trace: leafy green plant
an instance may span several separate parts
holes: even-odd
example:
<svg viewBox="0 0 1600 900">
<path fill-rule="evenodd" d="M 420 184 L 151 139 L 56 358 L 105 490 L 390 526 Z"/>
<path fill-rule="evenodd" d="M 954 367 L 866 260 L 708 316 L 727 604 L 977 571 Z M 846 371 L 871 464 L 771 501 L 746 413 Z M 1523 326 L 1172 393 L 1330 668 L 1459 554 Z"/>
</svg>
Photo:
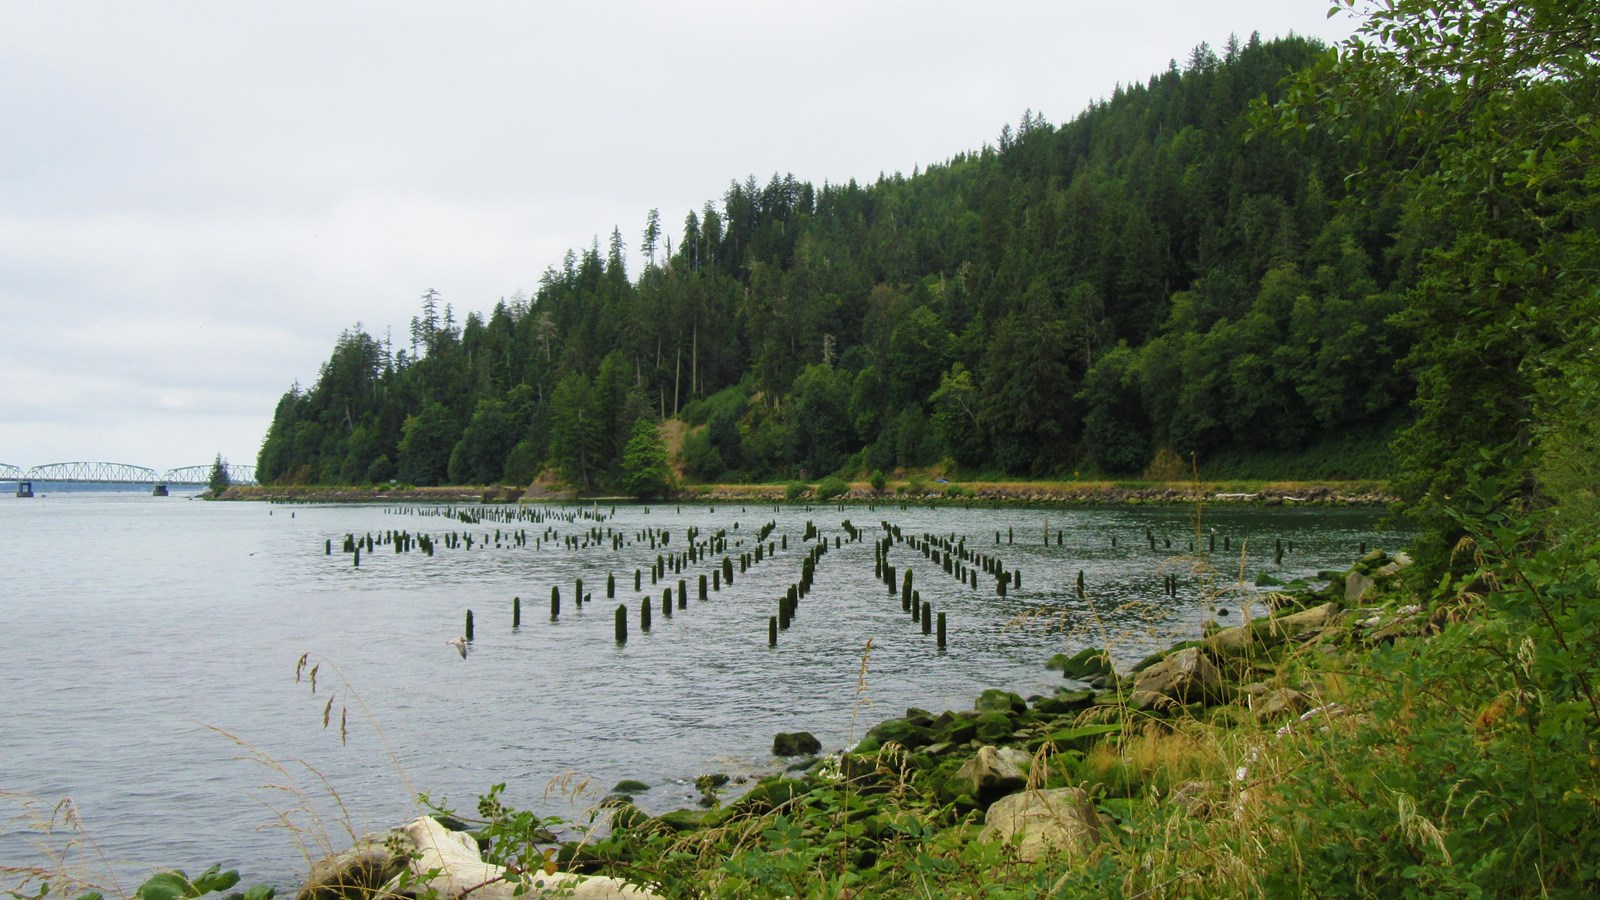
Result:
<svg viewBox="0 0 1600 900">
<path fill-rule="evenodd" d="M 843 480 L 835 476 L 828 476 L 819 482 L 815 490 L 815 495 L 818 500 L 830 500 L 847 494 L 850 486 Z"/>
<path fill-rule="evenodd" d="M 784 496 L 786 500 L 793 502 L 803 497 L 810 489 L 806 483 L 801 481 L 790 481 L 785 486 Z"/>
</svg>

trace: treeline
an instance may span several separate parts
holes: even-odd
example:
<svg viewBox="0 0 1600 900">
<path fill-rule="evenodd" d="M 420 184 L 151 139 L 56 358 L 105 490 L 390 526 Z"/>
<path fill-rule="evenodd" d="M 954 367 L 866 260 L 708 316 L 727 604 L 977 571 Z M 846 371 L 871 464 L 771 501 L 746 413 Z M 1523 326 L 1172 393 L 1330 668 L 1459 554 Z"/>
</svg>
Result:
<svg viewBox="0 0 1600 900">
<path fill-rule="evenodd" d="M 1285 74 L 1307 68 L 1324 49 L 1306 38 L 1251 39 L 1215 51 L 1205 45 L 1145 83 L 1124 86 L 1059 128 L 1029 111 L 992 144 L 916 173 L 817 187 L 789 176 L 739 182 L 673 228 L 651 210 L 641 237 L 645 271 L 630 279 L 620 230 L 546 270 L 533 297 L 514 296 L 463 320 L 431 290 L 402 347 L 356 327 L 342 334 L 311 389 L 292 388 L 280 401 L 257 463 L 263 480 L 300 482 L 525 483 L 549 465 L 583 488 L 618 485 L 624 448 L 638 420 L 683 419 L 682 464 L 698 480 L 766 480 L 953 463 L 966 471 L 1038 476 L 1078 471 L 1137 475 L 1158 458 L 1295 451 L 1357 435 L 1382 439 L 1404 420 L 1414 387 L 1395 363 L 1408 352 L 1408 337 L 1392 323 L 1422 256 L 1441 239 L 1422 218 L 1402 218 L 1403 195 L 1349 197 L 1345 177 L 1360 164 L 1350 143 L 1259 128 L 1249 109 L 1256 98 L 1279 99 Z"/>
</svg>

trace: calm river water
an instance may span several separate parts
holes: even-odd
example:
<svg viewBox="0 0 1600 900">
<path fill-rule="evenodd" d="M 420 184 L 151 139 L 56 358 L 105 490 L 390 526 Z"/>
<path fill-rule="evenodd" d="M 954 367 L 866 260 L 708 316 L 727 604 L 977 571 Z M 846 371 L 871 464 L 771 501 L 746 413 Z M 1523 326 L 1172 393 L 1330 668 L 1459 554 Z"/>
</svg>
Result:
<svg viewBox="0 0 1600 900">
<path fill-rule="evenodd" d="M 1048 655 L 1108 643 L 1125 663 L 1174 640 L 1196 636 L 1215 605 L 1237 622 L 1247 598 L 1231 593 L 1205 600 L 1187 554 L 1195 529 L 1193 508 L 1008 509 L 722 506 L 599 507 L 626 544 L 567 548 L 561 539 L 582 536 L 594 521 L 467 525 L 435 514 L 442 508 L 218 503 L 130 494 L 54 494 L 29 500 L 0 497 L 4 663 L 0 671 L 0 864 L 23 865 L 41 861 L 22 814 L 26 797 L 41 811 L 70 796 L 94 845 L 73 850 L 68 864 L 130 892 L 153 864 L 197 871 L 219 862 L 254 880 L 291 886 L 321 848 L 276 825 L 281 810 L 304 832 L 347 846 L 346 821 L 356 832 L 384 828 L 415 815 L 412 788 L 470 812 L 480 791 L 502 781 L 513 804 L 573 818 L 622 777 L 652 784 L 638 801 L 653 812 L 691 804 L 697 774 L 767 772 L 781 764 L 768 754 L 775 731 L 811 730 L 832 750 L 907 707 L 966 709 L 984 687 L 1047 694 L 1062 681 L 1042 666 Z M 1378 510 L 1211 508 L 1201 525 L 1223 588 L 1264 570 L 1285 578 L 1349 565 L 1362 542 L 1394 548 L 1401 538 L 1378 529 Z M 949 648 L 941 653 L 874 576 L 873 546 L 886 519 L 910 534 L 956 535 L 1022 573 L 1022 587 L 1001 598 L 984 575 L 974 591 L 901 544 L 890 553 L 927 602 L 949 616 Z M 703 602 L 693 597 L 702 562 L 652 587 L 648 571 L 659 551 L 636 539 L 646 528 L 671 532 L 667 551 L 686 550 L 685 529 L 726 530 L 735 559 L 769 520 L 790 544 Z M 800 571 L 807 519 L 832 543 L 848 518 L 868 535 L 821 558 L 814 588 L 775 650 L 767 646 L 767 619 Z M 391 531 L 472 534 L 474 546 L 399 555 L 380 545 L 355 567 L 340 548 L 344 535 Z M 594 795 L 573 804 L 546 788 L 566 772 L 592 778 Z M 661 616 L 660 591 L 684 577 L 690 585 L 689 609 Z M 476 639 L 465 661 L 445 642 L 461 633 L 466 610 L 475 611 Z M 305 653 L 322 665 L 315 696 L 294 671 Z M 628 603 L 631 641 L 613 642 L 613 610 Z M 640 595 L 653 598 L 654 630 L 638 631 Z M 1177 600 L 1163 597 L 1161 577 L 1177 571 L 1184 581 Z M 549 619 L 550 587 L 562 587 L 562 617 Z M 579 609 L 572 595 L 576 577 L 596 599 Z M 603 600 L 607 573 L 618 574 L 618 600 Z M 522 597 L 522 626 L 511 629 L 512 597 Z M 864 691 L 857 688 L 863 650 L 871 638 Z M 527 531 L 527 547 L 509 541 L 509 528 Z M 1294 549 L 1274 565 L 1277 539 Z M 633 592 L 634 569 L 644 568 L 643 592 Z M 1080 568 L 1090 597 L 1075 596 Z"/>
</svg>

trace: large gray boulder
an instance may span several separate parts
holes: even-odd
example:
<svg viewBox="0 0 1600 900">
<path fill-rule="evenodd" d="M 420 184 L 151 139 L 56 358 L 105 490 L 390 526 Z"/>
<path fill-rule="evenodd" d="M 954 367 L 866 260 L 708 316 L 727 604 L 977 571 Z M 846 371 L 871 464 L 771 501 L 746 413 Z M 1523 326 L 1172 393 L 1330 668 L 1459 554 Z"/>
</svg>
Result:
<svg viewBox="0 0 1600 900">
<path fill-rule="evenodd" d="M 1211 703 L 1224 699 L 1225 687 L 1222 673 L 1199 647 L 1192 647 L 1173 653 L 1138 673 L 1131 699 L 1135 706 L 1145 708 L 1163 706 L 1162 698 L 1184 704 L 1192 702 Z"/>
<path fill-rule="evenodd" d="M 998 748 L 986 745 L 979 748 L 974 757 L 961 766 L 949 780 L 945 788 L 948 796 L 968 795 L 981 804 L 989 803 L 1002 796 L 1022 790 L 1026 785 L 1026 768 L 1032 760 L 1028 755 L 1012 747 Z"/>
<path fill-rule="evenodd" d="M 1345 578 L 1345 603 L 1352 604 L 1361 602 L 1376 586 L 1374 579 L 1359 571 L 1351 571 Z"/>
<path fill-rule="evenodd" d="M 1099 844 L 1102 825 L 1094 807 L 1083 790 L 1069 787 L 1012 794 L 995 802 L 986 813 L 984 827 L 977 838 L 981 841 L 1015 844 L 1022 862 L 1035 862 L 1047 857 L 1064 858 L 1069 864 L 1084 859 Z"/>
<path fill-rule="evenodd" d="M 1247 624 L 1217 631 L 1203 640 L 1205 649 L 1220 659 L 1244 656 L 1287 641 L 1310 639 L 1333 625 L 1339 616 L 1339 608 L 1330 602 L 1308 609 L 1251 621 Z"/>
</svg>

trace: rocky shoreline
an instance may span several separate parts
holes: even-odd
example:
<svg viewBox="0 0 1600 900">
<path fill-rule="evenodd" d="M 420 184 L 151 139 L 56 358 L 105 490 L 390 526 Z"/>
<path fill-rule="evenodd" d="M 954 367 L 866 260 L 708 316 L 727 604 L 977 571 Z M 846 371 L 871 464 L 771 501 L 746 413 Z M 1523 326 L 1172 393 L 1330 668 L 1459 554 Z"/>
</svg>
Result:
<svg viewBox="0 0 1600 900">
<path fill-rule="evenodd" d="M 969 710 L 934 712 L 914 708 L 877 724 L 854 746 L 826 755 L 806 732 L 777 734 L 772 752 L 788 764 L 786 772 L 758 780 L 739 796 L 722 797 L 726 776 L 702 777 L 703 807 L 649 816 L 625 792 L 645 785 L 621 783 L 596 810 L 600 829 L 561 843 L 549 834 L 526 840 L 543 845 L 541 870 L 484 869 L 477 851 L 502 860 L 519 857 L 495 803 L 480 823 L 444 822 L 459 835 L 446 840 L 422 820 L 384 835 L 370 836 L 345 854 L 319 863 L 299 900 L 371 897 L 373 891 L 392 891 L 410 859 L 438 860 L 408 835 L 428 832 L 430 841 L 464 849 L 463 866 L 477 878 L 476 897 L 509 897 L 526 877 L 591 880 L 578 896 L 631 897 L 699 893 L 708 872 L 683 862 L 687 853 L 714 860 L 777 840 L 773 822 L 849 822 L 839 851 L 851 870 L 870 871 L 890 852 L 913 814 L 931 839 L 990 846 L 1016 863 L 1080 866 L 1130 826 L 1129 804 L 1161 802 L 1204 816 L 1242 801 L 1250 780 L 1248 766 L 1219 779 L 1183 778 L 1153 792 L 1105 780 L 1090 787 L 1086 758 L 1128 752 L 1119 743 L 1151 729 L 1176 733 L 1189 723 L 1271 737 L 1341 716 L 1340 704 L 1320 699 L 1315 685 L 1296 683 L 1292 663 L 1300 654 L 1333 652 L 1340 647 L 1369 647 L 1437 630 L 1416 606 L 1394 606 L 1398 576 L 1411 562 L 1405 555 L 1374 551 L 1344 572 L 1323 572 L 1316 583 L 1291 583 L 1270 595 L 1270 613 L 1231 627 L 1209 626 L 1202 638 L 1174 645 L 1119 674 L 1104 647 L 1050 659 L 1046 667 L 1063 671 L 1063 684 L 1050 695 L 1027 697 L 999 689 L 983 690 Z M 672 862 L 688 867 L 687 881 L 673 881 Z M 460 878 L 433 870 L 430 878 Z"/>
</svg>

